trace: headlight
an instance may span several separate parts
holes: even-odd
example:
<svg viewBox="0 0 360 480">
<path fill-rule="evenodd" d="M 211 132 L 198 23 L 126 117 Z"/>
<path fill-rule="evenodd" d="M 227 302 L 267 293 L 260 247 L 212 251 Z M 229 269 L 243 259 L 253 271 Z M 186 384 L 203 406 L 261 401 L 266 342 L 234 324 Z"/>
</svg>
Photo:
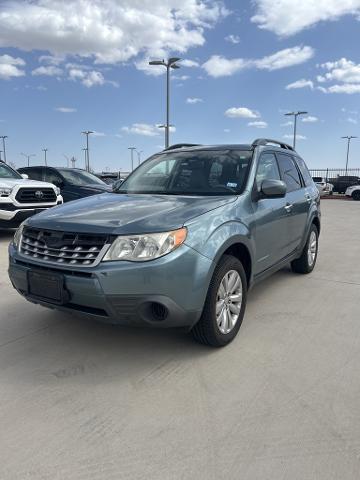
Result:
<svg viewBox="0 0 360 480">
<path fill-rule="evenodd" d="M 17 250 L 19 248 L 23 231 L 24 227 L 24 223 L 22 223 L 18 228 L 14 234 L 13 243 Z"/>
<path fill-rule="evenodd" d="M 148 261 L 165 255 L 179 247 L 186 240 L 187 231 L 186 227 L 181 229 L 169 232 L 149 234 L 125 236 L 120 236 L 116 238 L 105 255 L 102 261 L 114 261 L 118 260 L 137 261 Z"/>
<path fill-rule="evenodd" d="M 60 188 L 59 187 L 55 187 L 55 191 L 57 196 L 59 196 L 61 192 Z"/>
<path fill-rule="evenodd" d="M 6 188 L 0 187 L 0 196 L 9 196 L 11 194 L 12 190 L 11 188 Z"/>
</svg>

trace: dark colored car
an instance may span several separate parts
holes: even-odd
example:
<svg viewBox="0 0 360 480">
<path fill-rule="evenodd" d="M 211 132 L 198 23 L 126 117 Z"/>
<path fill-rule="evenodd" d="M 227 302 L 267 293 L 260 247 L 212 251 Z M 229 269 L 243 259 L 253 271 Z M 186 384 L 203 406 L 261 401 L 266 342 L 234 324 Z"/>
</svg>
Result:
<svg viewBox="0 0 360 480">
<path fill-rule="evenodd" d="M 106 192 L 111 192 L 112 188 L 93 174 L 82 169 L 70 168 L 60 168 L 41 166 L 34 166 L 19 168 L 18 172 L 22 174 L 27 174 L 30 179 L 43 181 L 54 184 L 56 186 L 60 189 L 64 202 L 68 202 L 74 200 Z"/>
<path fill-rule="evenodd" d="M 252 285 L 290 263 L 294 272 L 308 274 L 314 269 L 317 257 L 320 228 L 320 195 L 302 158 L 288 144 L 260 138 L 251 144 L 240 145 L 190 146 L 169 148 L 143 162 L 119 187 L 115 193 L 86 198 L 35 216 L 21 225 L 9 247 L 9 275 L 16 290 L 30 301 L 52 308 L 81 313 L 105 321 L 127 325 L 141 324 L 156 327 L 187 327 L 198 341 L 217 347 L 225 345 L 235 338 L 244 316 L 248 290 Z"/>
<path fill-rule="evenodd" d="M 359 185 L 360 183 L 360 177 L 356 176 L 339 176 L 335 178 L 330 178 L 328 179 L 328 183 L 332 184 L 334 187 L 334 191 L 338 193 L 345 193 L 348 187 L 355 185 Z"/>
</svg>

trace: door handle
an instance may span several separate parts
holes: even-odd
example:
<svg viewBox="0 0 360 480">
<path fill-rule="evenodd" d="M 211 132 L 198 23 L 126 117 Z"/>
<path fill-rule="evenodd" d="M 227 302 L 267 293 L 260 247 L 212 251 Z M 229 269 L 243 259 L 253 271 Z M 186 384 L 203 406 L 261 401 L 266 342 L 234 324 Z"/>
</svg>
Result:
<svg viewBox="0 0 360 480">
<path fill-rule="evenodd" d="M 310 195 L 309 194 L 305 194 L 306 201 L 309 203 L 311 203 L 312 200 Z"/>
<path fill-rule="evenodd" d="M 285 209 L 287 213 L 291 213 L 293 206 L 292 204 L 287 203 L 284 208 L 285 208 Z"/>
</svg>

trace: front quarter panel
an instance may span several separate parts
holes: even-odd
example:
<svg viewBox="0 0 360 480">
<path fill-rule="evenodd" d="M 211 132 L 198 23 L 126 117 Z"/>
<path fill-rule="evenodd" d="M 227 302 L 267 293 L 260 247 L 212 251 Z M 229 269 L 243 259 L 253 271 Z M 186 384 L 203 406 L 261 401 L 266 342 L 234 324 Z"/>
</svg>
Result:
<svg viewBox="0 0 360 480">
<path fill-rule="evenodd" d="M 247 222 L 248 216 L 247 210 L 244 199 L 240 197 L 236 201 L 232 203 L 206 213 L 187 223 L 188 233 L 186 244 L 211 260 L 216 264 L 223 253 L 232 245 L 236 243 L 243 243 L 248 249 L 252 258 L 254 249 L 251 238 L 250 229 Z"/>
</svg>

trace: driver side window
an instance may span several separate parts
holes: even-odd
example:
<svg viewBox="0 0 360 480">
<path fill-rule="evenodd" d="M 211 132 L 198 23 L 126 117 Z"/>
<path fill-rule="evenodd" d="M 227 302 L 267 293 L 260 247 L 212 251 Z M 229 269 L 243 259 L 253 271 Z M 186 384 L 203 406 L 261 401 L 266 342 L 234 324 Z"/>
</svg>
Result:
<svg viewBox="0 0 360 480">
<path fill-rule="evenodd" d="M 57 186 L 61 186 L 63 184 L 63 180 L 61 176 L 56 172 L 52 170 L 45 170 L 44 180 Z"/>
<path fill-rule="evenodd" d="M 259 160 L 257 172 L 256 177 L 256 185 L 259 192 L 261 188 L 261 184 L 263 180 L 280 180 L 280 175 L 278 166 L 276 158 L 273 153 L 263 153 Z"/>
</svg>

